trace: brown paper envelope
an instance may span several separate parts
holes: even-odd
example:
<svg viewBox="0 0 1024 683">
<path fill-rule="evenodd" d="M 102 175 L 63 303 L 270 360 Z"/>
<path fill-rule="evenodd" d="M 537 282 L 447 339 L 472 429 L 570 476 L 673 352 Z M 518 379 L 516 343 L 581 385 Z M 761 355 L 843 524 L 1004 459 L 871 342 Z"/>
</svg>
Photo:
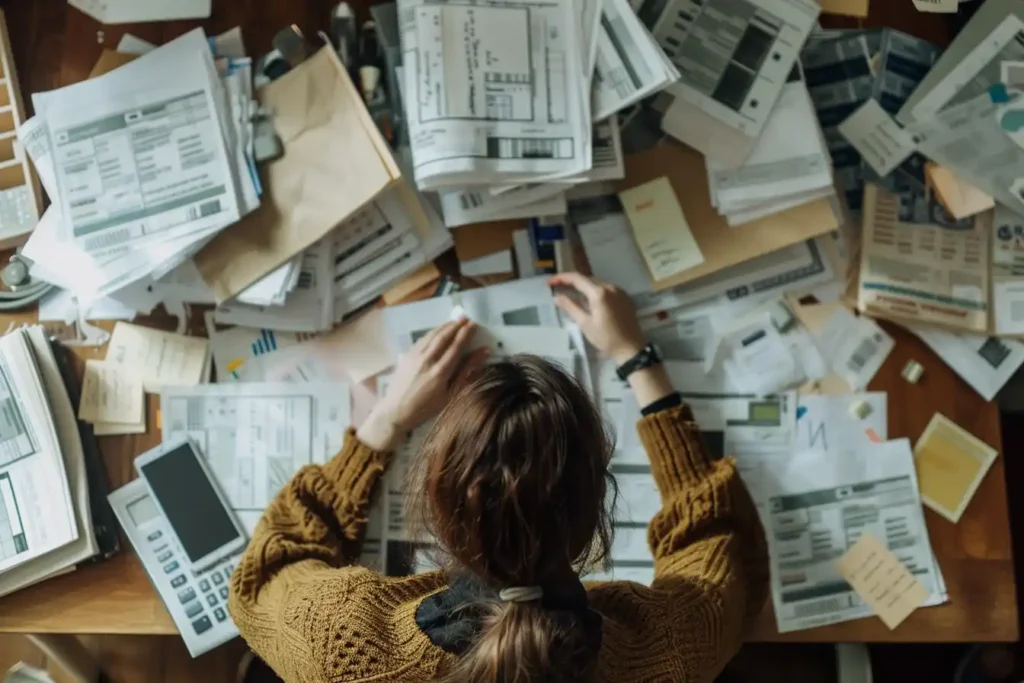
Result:
<svg viewBox="0 0 1024 683">
<path fill-rule="evenodd" d="M 275 111 L 274 124 L 286 150 L 284 157 L 264 167 L 264 192 L 261 208 L 216 236 L 193 260 L 219 302 L 230 299 L 290 259 L 299 254 L 400 179 L 401 174 L 385 142 L 374 125 L 354 85 L 332 49 L 327 46 L 286 75 L 266 86 L 259 94 L 261 101 Z"/>
<path fill-rule="evenodd" d="M 869 0 L 818 0 L 818 3 L 821 7 L 823 13 L 835 14 L 865 18 L 869 15 Z"/>
<path fill-rule="evenodd" d="M 505 250 L 514 249 L 514 232 L 527 228 L 527 221 L 520 219 L 515 220 L 497 221 L 473 224 L 457 228 L 451 231 L 455 246 L 456 255 L 460 261 L 469 261 L 484 257 Z"/>
<path fill-rule="evenodd" d="M 655 291 L 662 290 L 691 281 L 754 258 L 835 230 L 840 223 L 828 199 L 822 199 L 731 229 L 710 203 L 707 175 L 703 155 L 690 148 L 667 139 L 658 146 L 625 158 L 626 179 L 618 183 L 617 189 L 621 192 L 663 176 L 668 177 L 691 230 L 704 257 L 704 263 L 653 283 Z"/>
<path fill-rule="evenodd" d="M 419 290 L 439 280 L 442 274 L 440 270 L 432 263 L 428 263 L 408 276 L 383 294 L 382 298 L 385 305 L 393 305 L 402 302 Z"/>
<path fill-rule="evenodd" d="M 105 49 L 87 78 L 91 79 L 103 75 L 117 69 L 130 63 L 137 59 L 138 55 L 120 53 L 113 50 Z"/>
</svg>

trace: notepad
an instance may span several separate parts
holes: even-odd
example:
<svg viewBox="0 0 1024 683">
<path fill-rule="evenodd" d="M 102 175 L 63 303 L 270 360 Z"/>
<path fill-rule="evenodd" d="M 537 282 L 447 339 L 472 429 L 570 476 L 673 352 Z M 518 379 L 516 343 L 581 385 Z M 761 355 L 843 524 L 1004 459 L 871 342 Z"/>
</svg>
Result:
<svg viewBox="0 0 1024 683">
<path fill-rule="evenodd" d="M 209 343 L 207 339 L 181 335 L 119 322 L 115 327 L 108 348 L 106 362 L 124 367 L 141 377 L 146 392 L 152 393 L 159 392 L 163 385 L 193 386 L 207 381 L 210 373 L 210 358 Z"/>
<path fill-rule="evenodd" d="M 635 237 L 638 246 L 647 266 L 655 280 L 667 278 L 704 263 L 704 257 L 692 233 L 668 178 L 663 176 L 634 188 L 621 192 L 619 196 Z"/>
<path fill-rule="evenodd" d="M 960 519 L 985 475 L 997 457 L 998 452 L 941 414 L 936 413 L 915 446 L 914 454 L 922 502 L 937 513 L 955 523 Z"/>
<path fill-rule="evenodd" d="M 928 592 L 921 583 L 917 581 L 902 562 L 874 535 L 866 533 L 836 562 L 838 571 L 864 601 L 881 619 L 889 629 L 894 629 L 901 623 L 928 598 Z"/>
<path fill-rule="evenodd" d="M 94 360 L 87 361 L 83 380 L 78 418 L 87 422 L 141 423 L 143 419 L 144 403 L 143 383 L 141 377 L 125 367 Z"/>
</svg>

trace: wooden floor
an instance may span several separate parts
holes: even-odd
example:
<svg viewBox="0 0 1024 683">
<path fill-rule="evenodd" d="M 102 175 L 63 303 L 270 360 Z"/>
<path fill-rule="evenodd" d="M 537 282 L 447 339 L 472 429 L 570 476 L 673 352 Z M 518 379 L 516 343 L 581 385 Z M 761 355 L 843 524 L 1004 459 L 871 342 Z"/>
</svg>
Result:
<svg viewBox="0 0 1024 683">
<path fill-rule="evenodd" d="M 246 649 L 241 641 L 235 641 L 195 660 L 190 657 L 182 641 L 175 637 L 92 636 L 81 639 L 95 656 L 111 683 L 233 683 L 238 662 Z M 19 661 L 50 671 L 55 683 L 73 683 L 59 668 L 50 662 L 21 635 L 0 634 L 0 676 Z"/>
</svg>

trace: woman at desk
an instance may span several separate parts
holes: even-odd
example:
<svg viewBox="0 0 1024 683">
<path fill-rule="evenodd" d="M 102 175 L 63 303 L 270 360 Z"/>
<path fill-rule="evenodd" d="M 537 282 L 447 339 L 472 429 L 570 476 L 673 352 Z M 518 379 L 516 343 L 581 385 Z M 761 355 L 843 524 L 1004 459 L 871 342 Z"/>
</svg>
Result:
<svg viewBox="0 0 1024 683">
<path fill-rule="evenodd" d="M 554 277 L 552 284 L 575 287 L 587 305 L 560 294 L 555 303 L 579 324 L 590 343 L 616 361 L 644 410 L 638 427 L 663 504 L 647 532 L 656 570 L 651 587 L 627 582 L 580 583 L 579 571 L 603 558 L 610 547 L 610 491 L 615 487 L 608 469 L 612 448 L 598 411 L 582 388 L 564 372 L 535 357 L 519 357 L 485 366 L 481 354 L 464 355 L 474 329 L 468 321 L 448 323 L 425 336 L 399 361 L 388 392 L 358 431 L 348 431 L 342 451 L 327 465 L 303 468 L 269 507 L 232 579 L 230 609 L 249 646 L 286 681 L 454 681 L 471 683 L 697 681 L 711 680 L 738 649 L 746 621 L 760 611 L 767 589 L 767 558 L 762 530 L 754 506 L 731 460 L 710 461 L 690 412 L 672 386 L 655 349 L 647 345 L 627 295 L 575 273 Z M 440 413 L 412 468 L 409 509 L 444 553 L 446 569 L 404 578 L 389 578 L 355 565 L 373 494 L 395 448 L 407 433 Z"/>
</svg>

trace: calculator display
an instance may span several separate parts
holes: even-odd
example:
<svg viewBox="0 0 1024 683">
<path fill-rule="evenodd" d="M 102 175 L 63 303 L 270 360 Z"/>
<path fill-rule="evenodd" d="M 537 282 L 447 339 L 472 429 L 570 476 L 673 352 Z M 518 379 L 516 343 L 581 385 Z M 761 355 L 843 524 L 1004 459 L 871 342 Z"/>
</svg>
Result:
<svg viewBox="0 0 1024 683">
<path fill-rule="evenodd" d="M 197 460 L 199 456 L 189 445 L 185 444 L 146 464 L 141 469 L 151 491 L 158 500 L 161 507 L 190 561 L 196 562 L 238 538 L 240 534 L 204 469 Z"/>
</svg>

